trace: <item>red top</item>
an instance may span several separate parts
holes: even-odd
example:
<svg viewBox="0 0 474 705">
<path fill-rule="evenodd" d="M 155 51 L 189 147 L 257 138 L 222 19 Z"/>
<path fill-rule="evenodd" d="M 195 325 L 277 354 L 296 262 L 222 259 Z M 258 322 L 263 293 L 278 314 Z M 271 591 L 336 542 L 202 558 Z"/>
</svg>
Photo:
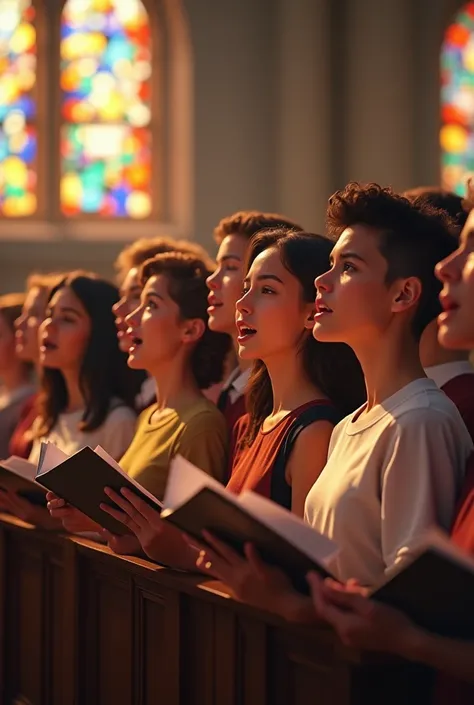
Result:
<svg viewBox="0 0 474 705">
<path fill-rule="evenodd" d="M 474 374 L 465 373 L 457 376 L 450 380 L 444 385 L 441 388 L 457 407 L 471 436 L 474 441 Z"/>
<path fill-rule="evenodd" d="M 241 394 L 232 402 L 228 397 L 222 412 L 226 421 L 229 432 L 232 433 L 235 426 L 242 416 L 246 415 L 246 399 L 245 394 Z"/>
<path fill-rule="evenodd" d="M 230 479 L 226 488 L 237 494 L 245 490 L 251 490 L 269 498 L 280 504 L 287 504 L 276 494 L 277 490 L 272 485 L 272 472 L 279 452 L 289 430 L 295 420 L 304 412 L 312 406 L 324 406 L 328 408 L 328 421 L 334 416 L 334 408 L 327 400 L 314 400 L 293 410 L 270 430 L 265 432 L 261 428 L 251 446 L 239 448 L 240 443 L 248 427 L 249 421 L 249 415 L 245 414 L 235 426 L 233 444 L 235 448 L 233 465 Z"/>
<path fill-rule="evenodd" d="M 32 440 L 27 437 L 27 432 L 30 431 L 37 415 L 36 405 L 37 395 L 35 394 L 30 397 L 26 402 L 21 413 L 19 421 L 10 439 L 9 448 L 9 454 L 28 459 L 32 446 Z"/>
<path fill-rule="evenodd" d="M 474 556 L 474 453 L 469 460 L 464 484 L 451 534 L 453 543 Z M 439 675 L 435 701 L 436 705 L 474 705 L 474 684 L 465 683 L 444 674 Z"/>
</svg>

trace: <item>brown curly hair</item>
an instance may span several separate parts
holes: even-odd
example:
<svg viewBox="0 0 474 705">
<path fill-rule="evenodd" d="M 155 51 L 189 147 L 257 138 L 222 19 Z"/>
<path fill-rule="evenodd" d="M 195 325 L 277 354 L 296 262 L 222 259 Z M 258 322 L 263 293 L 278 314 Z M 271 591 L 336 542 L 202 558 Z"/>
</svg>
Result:
<svg viewBox="0 0 474 705">
<path fill-rule="evenodd" d="M 401 194 L 414 203 L 414 205 L 425 202 L 437 209 L 445 211 L 452 219 L 458 227 L 460 233 L 465 224 L 472 205 L 469 200 L 460 196 L 455 193 L 436 186 L 420 186 L 405 191 Z"/>
<path fill-rule="evenodd" d="M 302 227 L 286 217 L 275 213 L 271 213 L 256 211 L 239 211 L 221 220 L 214 230 L 214 239 L 219 245 L 225 237 L 229 235 L 239 235 L 249 240 L 260 231 L 272 228 L 282 228 L 292 231 L 303 231 Z"/>
<path fill-rule="evenodd" d="M 211 272 L 203 260 L 190 254 L 175 252 L 171 252 L 158 255 L 144 263 L 141 268 L 140 277 L 142 285 L 153 276 L 162 274 L 166 277 L 168 284 L 168 292 L 171 298 L 178 305 L 182 319 L 202 319 L 206 325 L 205 331 L 193 350 L 190 361 L 193 374 L 200 389 L 206 389 L 222 379 L 226 356 L 233 344 L 229 335 L 212 331 L 208 327 L 207 299 L 208 293 L 206 281 Z"/>
<path fill-rule="evenodd" d="M 375 183 L 363 184 L 351 182 L 342 190 L 338 191 L 330 197 L 327 210 L 327 227 L 329 235 L 338 238 L 346 228 L 361 225 L 371 228 L 378 234 L 379 250 L 387 262 L 386 285 L 392 284 L 398 278 L 417 277 L 422 285 L 422 292 L 413 317 L 412 333 L 418 341 L 426 326 L 441 313 L 439 298 L 441 284 L 434 272 L 436 264 L 454 251 L 457 246 L 456 225 L 446 212 L 435 208 L 427 202 L 418 201 L 416 205 L 408 199 L 389 188 L 384 188 Z"/>
<path fill-rule="evenodd" d="M 211 270 L 215 268 L 215 263 L 202 246 L 197 243 L 189 241 L 185 239 L 175 239 L 171 237 L 160 236 L 153 238 L 141 238 L 126 246 L 119 254 L 114 264 L 117 273 L 117 277 L 120 283 L 124 280 L 127 274 L 132 268 L 139 267 L 145 262 L 157 255 L 169 252 L 179 252 L 192 255 L 202 261 Z"/>
</svg>

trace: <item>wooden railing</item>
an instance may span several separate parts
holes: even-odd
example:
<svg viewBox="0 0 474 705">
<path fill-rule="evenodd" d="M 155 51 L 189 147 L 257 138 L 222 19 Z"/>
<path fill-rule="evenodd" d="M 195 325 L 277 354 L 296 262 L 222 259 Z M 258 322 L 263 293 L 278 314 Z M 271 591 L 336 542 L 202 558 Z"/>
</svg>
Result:
<svg viewBox="0 0 474 705">
<path fill-rule="evenodd" d="M 117 557 L 106 548 L 88 540 L 45 533 L 12 518 L 0 514 L 0 617 L 0 705 L 347 705 L 422 705 L 429 702 L 426 673 L 410 665 L 345 649 L 328 627 L 295 628 L 232 600 L 218 584 L 202 582 L 198 577 L 164 568 L 143 560 Z"/>
</svg>

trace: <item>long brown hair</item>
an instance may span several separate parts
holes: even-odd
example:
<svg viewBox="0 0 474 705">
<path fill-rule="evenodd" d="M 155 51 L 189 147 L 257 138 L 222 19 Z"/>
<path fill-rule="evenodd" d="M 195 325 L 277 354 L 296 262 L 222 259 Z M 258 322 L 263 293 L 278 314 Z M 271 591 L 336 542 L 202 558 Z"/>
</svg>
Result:
<svg viewBox="0 0 474 705">
<path fill-rule="evenodd" d="M 50 302 L 58 290 L 69 287 L 82 303 L 91 321 L 91 332 L 80 370 L 79 382 L 85 403 L 85 409 L 78 430 L 89 432 L 98 429 L 104 422 L 110 410 L 113 398 L 134 409 L 135 398 L 145 377 L 141 371 L 131 370 L 127 365 L 127 355 L 119 350 L 112 307 L 119 299 L 119 292 L 115 286 L 92 273 L 74 272 L 67 276 L 49 293 Z M 60 414 L 66 410 L 68 402 L 67 387 L 62 373 L 59 369 L 43 368 L 41 376 L 38 425 L 35 429 L 36 438 L 47 435 L 55 425 Z"/>
<path fill-rule="evenodd" d="M 301 363 L 307 378 L 325 394 L 342 414 L 346 415 L 362 404 L 365 399 L 365 386 L 361 367 L 354 353 L 347 345 L 340 343 L 323 343 L 315 340 L 309 331 L 302 338 L 297 354 L 301 359 Z M 330 268 L 329 258 L 334 242 L 325 236 L 302 232 L 289 232 L 283 229 L 274 229 L 261 232 L 251 240 L 247 263 L 247 272 L 259 253 L 273 247 L 278 251 L 283 266 L 301 283 L 301 294 L 304 301 L 309 303 L 315 300 L 316 292 L 314 282 L 315 278 Z M 250 420 L 244 443 L 250 445 L 254 440 L 266 417 L 270 415 L 273 409 L 273 392 L 269 374 L 263 361 L 257 359 L 254 363 L 247 389 L 247 408 Z"/>
</svg>

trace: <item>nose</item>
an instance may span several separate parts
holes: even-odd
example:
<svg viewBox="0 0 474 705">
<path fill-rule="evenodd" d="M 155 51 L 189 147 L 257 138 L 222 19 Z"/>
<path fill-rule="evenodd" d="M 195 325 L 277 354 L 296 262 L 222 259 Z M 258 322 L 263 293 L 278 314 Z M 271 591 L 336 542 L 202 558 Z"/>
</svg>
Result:
<svg viewBox="0 0 474 705">
<path fill-rule="evenodd" d="M 458 280 L 460 278 L 462 270 L 461 252 L 459 249 L 437 264 L 435 268 L 435 275 L 440 281 L 444 283 Z"/>
<path fill-rule="evenodd" d="M 208 288 L 212 291 L 214 291 L 218 289 L 220 285 L 220 272 L 218 267 L 206 280 L 206 284 Z"/>
<path fill-rule="evenodd" d="M 128 327 L 132 327 L 136 326 L 140 324 L 141 320 L 142 309 L 140 305 L 127 315 L 124 320 Z"/>
<path fill-rule="evenodd" d="M 314 281 L 314 287 L 315 285 L 316 292 L 321 291 L 328 291 L 330 288 L 330 270 L 316 277 Z"/>
<path fill-rule="evenodd" d="M 122 298 L 117 301 L 112 307 L 112 311 L 115 317 L 120 317 L 123 313 L 125 306 L 125 300 L 123 296 Z"/>
<path fill-rule="evenodd" d="M 236 301 L 236 312 L 250 314 L 252 311 L 252 307 L 250 294 L 250 290 L 241 296 L 241 298 Z"/>
<path fill-rule="evenodd" d="M 27 317 L 25 314 L 21 314 L 14 322 L 14 326 L 15 330 L 24 330 L 27 319 Z"/>
</svg>

